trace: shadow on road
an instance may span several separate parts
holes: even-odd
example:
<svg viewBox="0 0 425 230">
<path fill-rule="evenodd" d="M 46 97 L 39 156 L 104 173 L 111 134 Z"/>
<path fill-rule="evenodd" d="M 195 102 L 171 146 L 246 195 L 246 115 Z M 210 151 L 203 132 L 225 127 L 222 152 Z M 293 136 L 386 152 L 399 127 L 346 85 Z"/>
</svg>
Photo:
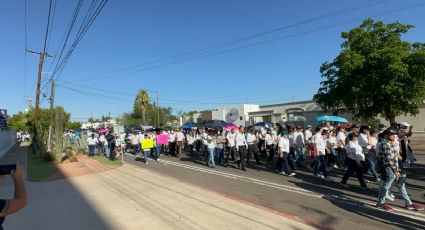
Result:
<svg viewBox="0 0 425 230">
<path fill-rule="evenodd" d="M 290 181 L 296 186 L 311 191 L 323 194 L 333 194 L 325 197 L 324 198 L 337 207 L 344 210 L 371 220 L 383 223 L 402 229 L 422 229 L 425 224 L 425 220 L 419 220 L 390 213 L 379 210 L 358 201 L 357 199 L 365 199 L 364 197 L 351 194 L 347 194 L 341 191 L 336 188 L 336 183 L 327 183 L 327 184 L 312 176 L 302 175 L 296 178 L 301 178 L 304 182 Z M 350 187 L 351 191 L 364 195 L 367 195 L 371 197 L 376 197 L 376 191 L 370 190 L 360 190 L 360 188 Z M 304 206 L 305 209 L 314 211 L 314 207 Z M 332 223 L 325 220 L 320 223 L 327 225 Z M 369 199 L 370 203 L 375 203 L 377 199 Z"/>
</svg>

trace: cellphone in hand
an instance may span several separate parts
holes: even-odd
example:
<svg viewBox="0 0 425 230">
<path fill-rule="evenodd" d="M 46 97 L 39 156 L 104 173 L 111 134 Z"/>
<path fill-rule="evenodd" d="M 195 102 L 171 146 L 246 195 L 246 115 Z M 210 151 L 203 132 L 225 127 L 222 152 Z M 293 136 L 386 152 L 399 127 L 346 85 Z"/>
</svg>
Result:
<svg viewBox="0 0 425 230">
<path fill-rule="evenodd" d="M 16 170 L 16 164 L 13 164 L 9 165 L 0 165 L 0 175 L 6 175 L 11 174 L 11 170 Z"/>
</svg>

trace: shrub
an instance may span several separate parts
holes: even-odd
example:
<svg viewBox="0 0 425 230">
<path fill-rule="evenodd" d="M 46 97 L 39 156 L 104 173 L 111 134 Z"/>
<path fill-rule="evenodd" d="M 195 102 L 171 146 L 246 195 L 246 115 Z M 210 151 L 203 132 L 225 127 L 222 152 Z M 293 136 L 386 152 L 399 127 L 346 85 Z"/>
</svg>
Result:
<svg viewBox="0 0 425 230">
<path fill-rule="evenodd" d="M 50 152 L 46 152 L 43 157 L 43 159 L 47 162 L 52 162 L 56 160 L 56 157 L 54 153 Z"/>
<path fill-rule="evenodd" d="M 78 162 L 78 160 L 76 156 L 71 156 L 70 158 L 69 156 L 69 161 L 72 162 Z"/>
</svg>

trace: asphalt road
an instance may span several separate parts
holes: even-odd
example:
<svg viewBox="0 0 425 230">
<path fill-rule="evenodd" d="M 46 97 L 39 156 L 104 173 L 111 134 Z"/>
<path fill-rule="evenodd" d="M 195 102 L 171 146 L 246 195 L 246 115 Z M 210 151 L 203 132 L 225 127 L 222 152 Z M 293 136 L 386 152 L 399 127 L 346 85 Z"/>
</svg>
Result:
<svg viewBox="0 0 425 230">
<path fill-rule="evenodd" d="M 133 164 L 163 175 L 175 178 L 184 183 L 195 185 L 209 191 L 213 191 L 228 198 L 253 205 L 263 207 L 272 212 L 276 212 L 286 216 L 292 216 L 319 228 L 342 229 L 425 229 L 425 211 L 416 212 L 403 209 L 404 204 L 395 188 L 393 192 L 396 196 L 396 201 L 390 204 L 396 209 L 396 213 L 390 213 L 374 208 L 377 200 L 377 184 L 373 182 L 368 183 L 369 190 L 361 190 L 357 178 L 350 178 L 348 183 L 351 187 L 346 189 L 339 186 L 343 171 L 333 169 L 330 173 L 335 182 L 326 182 L 314 176 L 312 172 L 307 169 L 298 169 L 295 177 L 285 177 L 274 172 L 274 165 L 252 166 L 246 171 L 242 171 L 231 165 L 224 167 L 218 166 L 214 169 L 207 167 L 200 157 L 192 158 L 187 156 L 181 160 L 176 158 L 162 155 L 160 163 L 150 159 L 146 165 L 139 157 L 128 155 L 124 157 L 126 163 Z M 408 170 L 407 190 L 414 203 L 425 205 L 425 200 L 423 196 L 425 192 L 425 154 L 417 154 L 418 164 Z M 366 176 L 372 181 L 372 177 Z"/>
</svg>

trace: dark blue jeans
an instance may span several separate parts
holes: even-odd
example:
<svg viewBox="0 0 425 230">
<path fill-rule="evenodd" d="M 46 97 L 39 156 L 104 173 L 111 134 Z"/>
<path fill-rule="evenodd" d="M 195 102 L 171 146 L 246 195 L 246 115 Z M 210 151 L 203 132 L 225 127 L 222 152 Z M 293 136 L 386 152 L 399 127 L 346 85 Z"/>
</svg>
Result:
<svg viewBox="0 0 425 230">
<path fill-rule="evenodd" d="M 355 172 L 356 172 L 356 175 L 362 187 L 366 187 L 363 176 L 363 168 L 358 165 L 356 161 L 352 159 L 347 157 L 347 168 L 346 172 L 343 177 L 341 181 L 342 184 L 346 184 L 349 177 Z"/>
</svg>

